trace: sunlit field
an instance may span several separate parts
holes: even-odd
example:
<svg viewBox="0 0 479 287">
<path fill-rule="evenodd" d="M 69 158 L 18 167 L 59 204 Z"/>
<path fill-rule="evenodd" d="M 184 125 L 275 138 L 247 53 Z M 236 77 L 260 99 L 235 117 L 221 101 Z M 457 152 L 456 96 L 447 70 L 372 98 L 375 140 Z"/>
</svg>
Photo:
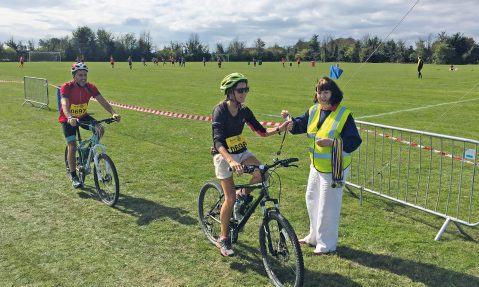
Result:
<svg viewBox="0 0 479 287">
<path fill-rule="evenodd" d="M 214 180 L 214 170 L 209 149 L 212 143 L 210 123 L 157 115 L 115 107 L 123 121 L 107 125 L 103 141 L 119 172 L 121 196 L 115 209 L 108 207 L 97 200 L 92 176 L 87 177 L 85 190 L 74 190 L 67 178 L 63 160 L 65 143 L 57 112 L 55 87 L 71 79 L 69 62 L 27 63 L 24 68 L 18 68 L 18 63 L 0 63 L 0 230 L 0 286 L 271 286 L 261 259 L 258 240 L 259 211 L 251 218 L 235 247 L 236 257 L 223 258 L 202 232 L 198 222 L 197 209 L 198 192 L 205 181 Z M 358 198 L 344 191 L 338 251 L 332 256 L 315 257 L 310 247 L 302 247 L 306 272 L 304 286 L 479 286 L 479 266 L 477 262 L 479 229 L 464 227 L 473 240 L 465 239 L 451 223 L 440 241 L 433 241 L 444 220 L 440 218 L 366 194 L 361 208 Z M 280 111 L 287 108 L 293 116 L 302 115 L 312 103 L 316 79 L 329 74 L 330 63 L 317 63 L 314 68 L 307 62 L 282 68 L 281 63 L 268 63 L 255 67 L 246 63 L 224 63 L 220 70 L 215 63 L 186 63 L 186 67 L 135 63 L 130 71 L 127 63 L 116 63 L 114 69 L 106 63 L 89 63 L 89 81 L 95 84 L 106 99 L 114 102 L 164 111 L 209 116 L 214 106 L 224 98 L 219 89 L 220 79 L 232 72 L 242 72 L 249 78 L 250 89 L 246 102 L 260 121 L 280 121 Z M 352 110 L 356 120 L 479 140 L 479 66 L 456 66 L 458 71 L 449 71 L 446 65 L 424 65 L 422 79 L 418 79 L 415 64 L 339 64 L 345 72 L 337 82 L 345 94 L 343 104 Z M 306 135 L 287 135 L 281 157 L 299 157 L 299 168 L 278 170 L 282 179 L 281 210 L 301 239 L 309 231 L 309 225 L 304 198 L 309 166 Z M 49 85 L 50 110 L 35 108 L 23 103 L 23 76 L 47 78 Z M 262 138 L 245 128 L 248 146 L 262 162 L 272 162 L 281 144 L 281 136 Z M 109 116 L 96 102 L 90 102 L 89 110 L 97 120 Z M 272 186 L 272 194 L 277 196 L 277 186 Z"/>
</svg>

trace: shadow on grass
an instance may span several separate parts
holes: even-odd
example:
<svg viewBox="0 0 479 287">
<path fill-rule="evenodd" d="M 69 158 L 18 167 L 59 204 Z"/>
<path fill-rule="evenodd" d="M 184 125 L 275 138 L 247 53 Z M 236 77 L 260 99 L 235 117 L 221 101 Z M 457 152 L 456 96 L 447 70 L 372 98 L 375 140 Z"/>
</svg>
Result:
<svg viewBox="0 0 479 287">
<path fill-rule="evenodd" d="M 438 231 L 439 231 L 445 219 L 441 217 L 428 214 L 427 213 L 427 217 L 421 218 L 419 215 L 421 211 L 417 209 L 403 205 L 403 204 L 378 197 L 374 197 L 374 200 L 370 200 L 366 203 L 382 210 L 389 212 L 393 212 L 397 215 L 422 224 Z M 451 222 L 448 227 L 445 231 L 445 234 L 450 234 L 467 241 L 478 242 L 478 241 L 467 233 L 467 226 L 463 225 L 460 225 L 464 232 L 463 233 L 454 226 L 454 222 Z M 348 193 L 353 197 L 359 199 L 359 195 L 353 192 Z M 435 220 L 443 221 L 438 225 Z M 367 200 L 363 198 L 363 201 Z"/>
<path fill-rule="evenodd" d="M 146 225 L 157 219 L 166 218 L 176 221 L 181 224 L 188 225 L 196 225 L 198 220 L 188 215 L 189 212 L 183 209 L 170 207 L 142 198 L 137 198 L 126 195 L 120 195 L 120 198 L 114 208 L 124 213 L 137 217 L 137 225 Z"/>
<path fill-rule="evenodd" d="M 114 208 L 124 213 L 137 217 L 137 225 L 146 225 L 157 219 L 165 218 L 169 218 L 182 224 L 187 225 L 195 225 L 199 222 L 194 218 L 188 215 L 188 212 L 183 209 L 170 207 L 148 200 L 141 198 L 137 198 L 120 194 L 120 197 Z M 78 193 L 79 197 L 85 199 L 93 199 L 99 201 L 101 201 L 97 195 L 95 187 L 89 186 L 84 186 Z"/>
<path fill-rule="evenodd" d="M 236 260 L 230 264 L 230 268 L 244 273 L 253 271 L 264 277 L 268 277 L 264 267 L 261 255 L 260 250 L 239 242 L 236 244 L 235 255 L 241 259 L 241 261 Z M 361 285 L 342 275 L 330 273 L 322 273 L 308 269 L 305 265 L 305 270 L 303 286 L 308 287 L 318 286 L 339 287 L 359 287 Z"/>
<path fill-rule="evenodd" d="M 423 263 L 386 255 L 374 254 L 363 251 L 352 249 L 348 247 L 338 247 L 337 252 L 338 256 L 344 259 L 350 260 L 367 267 L 378 269 L 393 273 L 401 276 L 405 276 L 416 282 L 420 282 L 427 286 L 445 286 L 479 286 L 479 278 L 466 274 L 445 269 L 432 264 Z"/>
</svg>

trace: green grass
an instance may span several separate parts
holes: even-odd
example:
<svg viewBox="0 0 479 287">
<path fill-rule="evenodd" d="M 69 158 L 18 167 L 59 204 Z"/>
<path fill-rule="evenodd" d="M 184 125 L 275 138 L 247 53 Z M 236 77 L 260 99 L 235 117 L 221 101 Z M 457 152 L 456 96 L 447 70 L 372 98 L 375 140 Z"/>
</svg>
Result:
<svg viewBox="0 0 479 287">
<path fill-rule="evenodd" d="M 23 106 L 23 85 L 13 83 L 0 83 L 0 195 L 0 286 L 270 286 L 263 267 L 258 247 L 259 212 L 254 216 L 240 236 L 235 258 L 221 258 L 217 249 L 208 243 L 197 222 L 197 194 L 203 183 L 215 178 L 209 149 L 211 142 L 210 123 L 151 115 L 117 108 L 123 118 L 121 123 L 107 126 L 103 141 L 118 169 L 122 196 L 116 208 L 109 208 L 94 198 L 92 176 L 88 177 L 86 191 L 73 190 L 65 175 L 63 157 L 65 143 L 56 112 Z M 465 240 L 451 224 L 439 243 L 433 240 L 444 220 L 367 194 L 361 208 L 358 200 L 344 192 L 338 254 L 327 257 L 313 257 L 311 248 L 303 247 L 306 271 L 305 286 L 479 286 L 479 269 L 477 262 L 479 232 L 476 227 L 464 229 L 476 240 Z M 219 91 L 219 83 L 226 74 L 236 71 L 245 73 L 250 80 L 251 91 L 246 101 L 260 120 L 276 121 L 281 109 L 288 109 L 294 116 L 304 113 L 312 102 L 315 80 L 329 72 L 329 64 L 282 68 L 280 63 L 268 63 L 254 68 L 243 63 L 226 63 L 221 70 L 212 63 L 205 68 L 200 63 L 188 63 L 186 68 L 134 64 L 134 71 L 128 71 L 126 63 L 118 63 L 113 71 L 107 63 L 88 63 L 90 70 L 89 78 L 108 100 L 155 109 L 209 116 L 214 105 L 223 98 Z M 344 103 L 358 117 L 464 100 L 473 100 L 459 105 L 450 104 L 409 112 L 403 112 L 365 119 L 366 121 L 474 139 L 479 138 L 477 111 L 479 107 L 478 66 L 459 66 L 458 72 L 449 72 L 446 66 L 425 65 L 422 81 L 417 79 L 415 65 L 387 64 L 340 64 L 345 72 L 338 82 L 345 93 Z M 282 211 L 301 238 L 309 230 L 304 198 L 309 163 L 305 136 L 288 136 L 282 157 L 300 157 L 299 168 L 280 171 L 283 180 Z M 54 86 L 70 80 L 69 63 L 26 63 L 25 68 L 19 70 L 16 63 L 0 63 L 0 80 L 21 81 L 24 75 L 47 78 Z M 249 145 L 261 161 L 270 163 L 280 145 L 281 137 L 261 138 L 244 129 Z M 90 110 L 97 119 L 108 116 L 97 103 L 91 103 Z M 56 109 L 54 93 L 50 92 L 51 108 Z"/>
</svg>

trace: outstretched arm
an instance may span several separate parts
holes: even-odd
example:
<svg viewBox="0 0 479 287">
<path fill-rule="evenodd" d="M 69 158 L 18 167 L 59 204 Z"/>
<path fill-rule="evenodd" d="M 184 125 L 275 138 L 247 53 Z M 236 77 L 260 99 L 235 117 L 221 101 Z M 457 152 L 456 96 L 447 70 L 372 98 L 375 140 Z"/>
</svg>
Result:
<svg viewBox="0 0 479 287">
<path fill-rule="evenodd" d="M 114 118 L 119 122 L 121 118 L 120 115 L 115 112 L 113 108 L 100 93 L 95 98 L 105 110 L 111 114 L 113 118 Z"/>
</svg>

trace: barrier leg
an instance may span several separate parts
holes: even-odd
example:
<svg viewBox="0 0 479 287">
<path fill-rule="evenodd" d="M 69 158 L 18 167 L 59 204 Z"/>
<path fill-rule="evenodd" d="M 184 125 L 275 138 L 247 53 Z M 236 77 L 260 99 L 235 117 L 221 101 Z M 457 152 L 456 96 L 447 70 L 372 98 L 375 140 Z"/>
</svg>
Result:
<svg viewBox="0 0 479 287">
<path fill-rule="evenodd" d="M 451 220 L 452 219 L 448 218 L 446 220 L 439 231 L 434 240 L 437 241 L 439 241 L 441 239 L 442 235 L 447 228 L 447 227 Z"/>
<path fill-rule="evenodd" d="M 360 190 L 360 207 L 362 207 L 362 203 L 363 193 L 363 187 L 361 187 Z"/>
</svg>

